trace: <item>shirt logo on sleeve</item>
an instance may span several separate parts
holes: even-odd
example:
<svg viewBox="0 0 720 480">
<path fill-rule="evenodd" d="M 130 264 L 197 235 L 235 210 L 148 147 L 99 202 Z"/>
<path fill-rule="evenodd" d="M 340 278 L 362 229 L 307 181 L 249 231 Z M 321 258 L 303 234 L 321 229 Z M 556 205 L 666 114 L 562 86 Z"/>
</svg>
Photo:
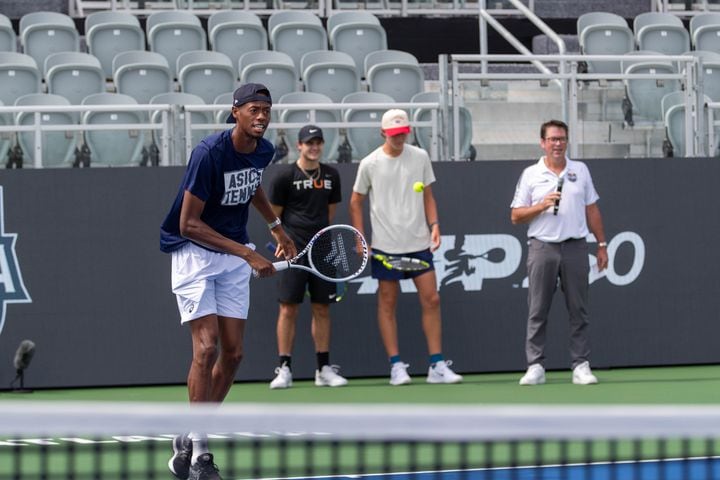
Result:
<svg viewBox="0 0 720 480">
<path fill-rule="evenodd" d="M 240 170 L 224 173 L 224 194 L 221 203 L 224 206 L 233 206 L 248 203 L 261 183 L 263 171 L 253 168 L 249 168 Z"/>
</svg>

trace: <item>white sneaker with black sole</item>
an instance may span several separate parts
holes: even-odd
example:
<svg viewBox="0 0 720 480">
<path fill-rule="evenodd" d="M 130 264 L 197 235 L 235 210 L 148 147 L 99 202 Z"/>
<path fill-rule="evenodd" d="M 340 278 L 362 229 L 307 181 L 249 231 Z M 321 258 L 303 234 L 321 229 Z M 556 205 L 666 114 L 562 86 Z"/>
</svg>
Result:
<svg viewBox="0 0 720 480">
<path fill-rule="evenodd" d="M 315 371 L 315 386 L 324 386 L 337 387 L 347 385 L 348 381 L 337 373 L 340 367 L 336 365 L 324 365 L 321 369 Z"/>
<path fill-rule="evenodd" d="M 431 384 L 453 384 L 462 382 L 463 378 L 461 375 L 457 374 L 448 367 L 453 364 L 451 360 L 441 360 L 429 366 L 428 375 L 426 381 Z"/>
</svg>

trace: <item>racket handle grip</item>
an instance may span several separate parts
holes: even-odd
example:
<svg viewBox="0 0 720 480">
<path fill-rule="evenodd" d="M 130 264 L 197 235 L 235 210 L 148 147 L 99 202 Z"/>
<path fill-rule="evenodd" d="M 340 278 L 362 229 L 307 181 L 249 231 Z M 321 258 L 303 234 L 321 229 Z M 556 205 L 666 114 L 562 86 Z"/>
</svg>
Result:
<svg viewBox="0 0 720 480">
<path fill-rule="evenodd" d="M 273 265 L 276 271 L 280 271 L 288 269 L 290 265 L 290 262 L 286 261 L 281 261 L 279 262 L 274 262 Z M 258 271 L 253 269 L 252 273 L 254 277 L 258 277 Z"/>
</svg>

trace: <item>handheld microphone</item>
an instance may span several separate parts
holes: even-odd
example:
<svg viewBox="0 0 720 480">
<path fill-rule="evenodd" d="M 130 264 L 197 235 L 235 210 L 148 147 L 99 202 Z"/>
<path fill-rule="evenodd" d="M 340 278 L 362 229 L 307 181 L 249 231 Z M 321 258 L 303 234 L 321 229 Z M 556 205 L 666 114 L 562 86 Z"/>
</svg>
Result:
<svg viewBox="0 0 720 480">
<path fill-rule="evenodd" d="M 556 190 L 558 193 L 562 193 L 563 186 L 564 182 L 564 177 L 560 177 L 558 181 L 558 182 Z M 553 215 L 557 215 L 559 207 L 560 200 L 559 198 L 555 200 L 555 203 L 553 209 Z"/>
<path fill-rule="evenodd" d="M 32 359 L 35 352 L 35 343 L 30 340 L 23 340 L 20 344 L 16 352 L 14 359 L 14 366 L 18 373 L 19 373 L 27 369 Z"/>
</svg>

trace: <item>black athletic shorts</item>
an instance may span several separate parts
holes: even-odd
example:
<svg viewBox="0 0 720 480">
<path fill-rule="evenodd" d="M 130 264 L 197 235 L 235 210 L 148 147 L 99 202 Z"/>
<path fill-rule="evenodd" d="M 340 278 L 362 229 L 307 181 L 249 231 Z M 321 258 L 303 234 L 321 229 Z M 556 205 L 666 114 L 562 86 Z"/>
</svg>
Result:
<svg viewBox="0 0 720 480">
<path fill-rule="evenodd" d="M 311 303 L 328 304 L 335 303 L 337 296 L 337 284 L 324 280 L 309 272 L 295 268 L 290 268 L 278 273 L 278 301 L 282 303 L 287 303 L 298 304 L 302 303 L 306 294 L 309 294 Z"/>
</svg>

